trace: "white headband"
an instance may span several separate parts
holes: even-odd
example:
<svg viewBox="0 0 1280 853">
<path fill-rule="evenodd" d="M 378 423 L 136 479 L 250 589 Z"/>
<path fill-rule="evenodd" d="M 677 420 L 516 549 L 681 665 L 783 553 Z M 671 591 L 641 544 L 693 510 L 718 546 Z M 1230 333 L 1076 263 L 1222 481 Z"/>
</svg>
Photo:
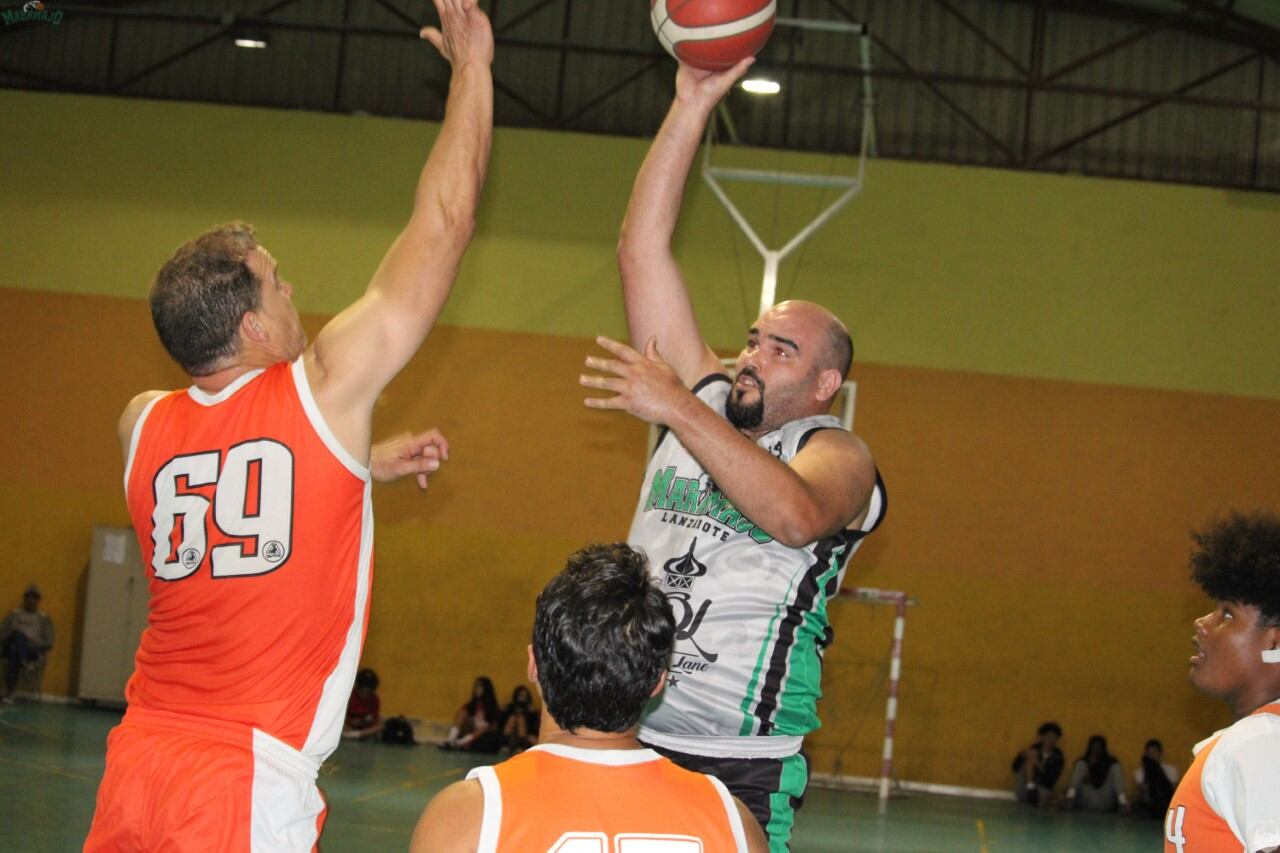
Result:
<svg viewBox="0 0 1280 853">
<path fill-rule="evenodd" d="M 1264 663 L 1271 663 L 1273 664 L 1280 663 L 1280 649 L 1270 649 L 1261 651 L 1261 658 Z"/>
</svg>

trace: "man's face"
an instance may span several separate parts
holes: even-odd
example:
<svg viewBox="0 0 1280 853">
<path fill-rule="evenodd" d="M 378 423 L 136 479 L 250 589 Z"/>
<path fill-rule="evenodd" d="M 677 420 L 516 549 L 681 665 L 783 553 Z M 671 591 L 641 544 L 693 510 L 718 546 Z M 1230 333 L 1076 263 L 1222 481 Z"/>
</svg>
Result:
<svg viewBox="0 0 1280 853">
<path fill-rule="evenodd" d="M 1056 731 L 1050 730 L 1044 733 L 1041 738 L 1042 747 L 1047 750 L 1050 750 L 1057 747 L 1059 740 L 1059 736 Z"/>
<path fill-rule="evenodd" d="M 807 306 L 783 303 L 765 312 L 749 331 L 746 345 L 736 360 L 734 382 L 726 407 L 726 415 L 736 428 L 750 433 L 763 434 L 789 421 L 822 411 L 824 406 L 817 401 L 819 368 L 826 344 L 822 317 Z"/>
<path fill-rule="evenodd" d="M 23 598 L 23 608 L 28 612 L 37 612 L 40 596 L 32 594 L 25 594 Z"/>
<path fill-rule="evenodd" d="M 1162 761 L 1162 749 L 1158 746 L 1153 745 L 1146 748 L 1144 753 L 1145 757 L 1149 758 L 1157 762 Z"/>
<path fill-rule="evenodd" d="M 1220 599 L 1213 610 L 1195 621 L 1195 632 L 1192 639 L 1196 652 L 1190 659 L 1190 679 L 1197 688 L 1209 695 L 1232 702 L 1260 681 L 1269 665 L 1262 662 L 1261 652 L 1270 647 L 1272 631 L 1262 624 L 1261 611 L 1256 606 Z"/>
<path fill-rule="evenodd" d="M 260 304 L 255 313 L 270 335 L 272 346 L 285 361 L 292 361 L 302 354 L 306 347 L 307 340 L 298 312 L 292 301 L 293 286 L 280 277 L 277 262 L 264 247 L 254 247 L 247 259 L 248 265 L 260 282 Z"/>
</svg>

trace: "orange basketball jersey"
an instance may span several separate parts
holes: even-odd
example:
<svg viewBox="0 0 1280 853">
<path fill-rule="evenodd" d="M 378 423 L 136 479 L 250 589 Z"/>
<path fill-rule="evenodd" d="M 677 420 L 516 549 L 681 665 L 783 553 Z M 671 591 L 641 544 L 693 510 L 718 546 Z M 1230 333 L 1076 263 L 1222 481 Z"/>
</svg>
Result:
<svg viewBox="0 0 1280 853">
<path fill-rule="evenodd" d="M 468 777 L 480 780 L 484 794 L 484 815 L 478 853 L 553 853 L 705 853 L 747 850 L 740 815 L 725 786 L 713 777 L 684 770 L 651 750 L 593 750 L 544 743 L 494 767 L 475 768 Z"/>
<path fill-rule="evenodd" d="M 371 581 L 373 532 L 369 472 L 340 445 L 320 416 L 300 360 L 247 374 L 213 396 L 194 387 L 160 397 L 143 412 L 134 431 L 125 471 L 127 501 L 151 588 L 150 613 L 126 692 L 130 707 L 245 724 L 321 762 L 337 744 L 364 637 Z"/>
<path fill-rule="evenodd" d="M 1230 728 L 1220 733 L 1199 749 L 1190 768 L 1178 785 L 1166 816 L 1164 850 L 1168 853 L 1239 853 L 1246 850 L 1245 842 L 1238 837 L 1219 810 L 1232 804 L 1222 803 L 1217 810 L 1207 801 L 1203 784 L 1205 767 L 1211 754 Z M 1261 714 L 1280 715 L 1280 704 L 1269 704 L 1258 709 L 1235 725 Z M 1275 797 L 1277 792 L 1272 789 L 1261 792 L 1264 797 Z M 1253 780 L 1256 786 L 1270 788 L 1265 780 Z M 1242 827 L 1247 834 L 1252 827 Z"/>
</svg>

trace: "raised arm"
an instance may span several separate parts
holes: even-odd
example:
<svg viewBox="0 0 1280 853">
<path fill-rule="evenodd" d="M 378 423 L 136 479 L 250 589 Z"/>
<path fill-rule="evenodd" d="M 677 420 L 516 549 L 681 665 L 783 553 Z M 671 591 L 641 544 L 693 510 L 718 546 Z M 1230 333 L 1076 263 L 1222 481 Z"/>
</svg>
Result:
<svg viewBox="0 0 1280 853">
<path fill-rule="evenodd" d="M 474 0 L 434 0 L 441 19 L 441 29 L 424 28 L 421 36 L 431 42 L 453 66 L 443 126 L 420 175 L 409 222 L 388 251 L 362 297 L 327 324 L 306 354 L 306 371 L 323 414 L 343 445 L 362 459 L 368 454 L 370 412 L 377 396 L 418 350 L 441 313 L 475 228 L 475 215 L 488 164 L 492 130 L 492 78 L 493 38 L 489 21 Z"/>
<path fill-rule="evenodd" d="M 686 182 L 711 111 L 752 62 L 749 58 L 726 72 L 701 71 L 681 64 L 676 77 L 676 97 L 638 173 L 619 238 L 618 256 L 629 334 L 633 345 L 639 350 L 650 336 L 656 337 L 663 354 L 687 387 L 720 368 L 717 358 L 703 340 L 683 278 L 671 250 L 671 241 L 681 209 Z"/>
</svg>

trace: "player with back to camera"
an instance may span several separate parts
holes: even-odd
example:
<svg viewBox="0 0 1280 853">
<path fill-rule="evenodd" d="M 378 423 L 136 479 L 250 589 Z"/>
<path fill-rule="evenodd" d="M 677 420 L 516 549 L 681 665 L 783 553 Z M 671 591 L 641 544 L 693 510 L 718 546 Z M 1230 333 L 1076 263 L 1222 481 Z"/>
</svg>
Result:
<svg viewBox="0 0 1280 853">
<path fill-rule="evenodd" d="M 662 853 L 741 851 L 763 853 L 767 847 L 762 831 L 716 778 L 684 770 L 639 743 L 635 730 L 645 703 L 662 690 L 676 630 L 670 605 L 648 575 L 645 556 L 622 543 L 590 546 L 570 556 L 564 569 L 545 586 L 537 600 L 527 671 L 543 698 L 540 743 L 497 766 L 478 768 L 434 797 L 424 811 L 411 841 L 411 853 L 536 853 L 571 850 L 580 853 L 612 853 L 629 848 Z"/>
<path fill-rule="evenodd" d="M 1192 577 L 1215 603 L 1211 611 L 1195 620 L 1189 678 L 1203 693 L 1227 701 L 1236 722 L 1194 746 L 1195 760 L 1178 785 L 1165 817 L 1165 853 L 1256 853 L 1280 849 L 1280 517 L 1269 511 L 1248 513 L 1234 512 L 1192 534 L 1198 547 L 1190 559 Z"/>
<path fill-rule="evenodd" d="M 882 519 L 886 505 L 884 489 L 866 444 L 827 413 L 853 360 L 852 342 L 843 323 L 820 305 L 793 299 L 768 309 L 751 325 L 731 379 L 704 340 L 670 245 L 682 203 L 685 183 L 711 111 L 751 63 L 746 59 L 727 72 L 707 72 L 680 65 L 674 102 L 637 175 L 617 251 L 631 345 L 598 337 L 610 357 L 589 357 L 582 385 L 614 394 L 585 401 L 593 408 L 618 409 L 664 429 L 645 474 L 628 542 L 646 552 L 671 601 L 677 618 L 677 640 L 668 687 L 642 720 L 640 739 L 689 769 L 715 774 L 746 804 L 768 832 L 773 850 L 785 849 L 807 784 L 810 765 L 801 750 L 804 735 L 818 727 L 821 655 L 832 639 L 826 603 L 838 590 L 850 555 Z"/>
<path fill-rule="evenodd" d="M 292 299 L 293 288 L 249 227 L 238 223 L 212 230 L 183 245 L 160 270 L 151 291 L 152 314 L 162 343 L 193 380 L 186 391 L 143 393 L 127 406 L 118 426 L 126 457 L 127 501 L 150 579 L 150 613 L 126 692 L 129 710 L 108 738 L 107 764 L 85 850 L 299 851 L 315 848 L 326 808 L 315 781 L 319 765 L 336 748 L 363 641 L 369 604 L 373 539 L 370 476 L 418 474 L 420 485 L 448 451 L 435 431 L 370 450 L 372 412 L 378 395 L 421 346 L 442 310 L 469 242 L 488 160 L 492 122 L 492 31 L 475 0 L 434 0 L 442 26 L 421 31 L 453 68 L 444 121 L 417 183 L 412 213 L 360 298 L 330 321 L 309 346 Z"/>
</svg>

